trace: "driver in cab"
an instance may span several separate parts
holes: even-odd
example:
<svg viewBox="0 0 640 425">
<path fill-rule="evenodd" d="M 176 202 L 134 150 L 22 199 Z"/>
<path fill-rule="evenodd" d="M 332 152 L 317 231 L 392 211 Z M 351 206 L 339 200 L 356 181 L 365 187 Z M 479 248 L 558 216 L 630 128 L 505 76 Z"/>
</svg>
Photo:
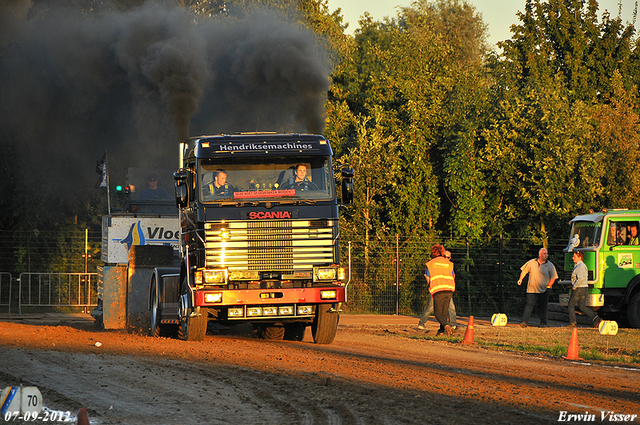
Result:
<svg viewBox="0 0 640 425">
<path fill-rule="evenodd" d="M 317 185 L 310 181 L 307 176 L 307 167 L 304 163 L 299 163 L 296 167 L 293 181 L 290 180 L 287 186 L 300 190 L 318 189 Z"/>
<path fill-rule="evenodd" d="M 232 194 L 234 192 L 234 188 L 227 182 L 227 175 L 226 171 L 220 169 L 216 170 L 214 180 L 208 185 L 210 194 L 215 196 L 228 195 Z"/>
</svg>

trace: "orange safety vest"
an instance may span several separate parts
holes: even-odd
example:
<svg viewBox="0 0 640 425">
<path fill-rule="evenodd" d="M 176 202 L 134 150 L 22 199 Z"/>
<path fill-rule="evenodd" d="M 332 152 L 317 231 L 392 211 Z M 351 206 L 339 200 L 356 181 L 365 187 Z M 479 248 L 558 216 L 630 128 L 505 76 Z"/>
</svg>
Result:
<svg viewBox="0 0 640 425">
<path fill-rule="evenodd" d="M 453 275 L 453 263 L 443 257 L 436 257 L 429 261 L 426 266 L 429 272 L 430 280 L 430 284 L 429 289 L 431 294 L 432 294 L 442 291 L 455 291 L 455 281 Z"/>
</svg>

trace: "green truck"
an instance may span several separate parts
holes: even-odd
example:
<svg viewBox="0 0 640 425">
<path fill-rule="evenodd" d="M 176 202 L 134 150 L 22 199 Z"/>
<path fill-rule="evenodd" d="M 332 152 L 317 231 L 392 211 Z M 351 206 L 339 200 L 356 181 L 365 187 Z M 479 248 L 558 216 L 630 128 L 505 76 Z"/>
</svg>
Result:
<svg viewBox="0 0 640 425">
<path fill-rule="evenodd" d="M 573 251 L 578 250 L 584 252 L 584 262 L 588 267 L 589 290 L 587 305 L 597 311 L 599 315 L 612 316 L 620 320 L 626 320 L 631 327 L 640 328 L 640 244 L 638 234 L 640 223 L 640 210 L 605 210 L 577 216 L 571 220 L 571 232 L 568 246 L 564 250 L 564 275 L 561 284 L 570 284 L 572 271 L 574 266 L 572 259 Z"/>
</svg>

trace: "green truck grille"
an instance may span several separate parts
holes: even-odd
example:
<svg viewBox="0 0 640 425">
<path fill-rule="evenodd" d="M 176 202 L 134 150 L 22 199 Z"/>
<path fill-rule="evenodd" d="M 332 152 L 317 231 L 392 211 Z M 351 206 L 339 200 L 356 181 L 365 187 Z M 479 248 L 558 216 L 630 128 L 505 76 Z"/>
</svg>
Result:
<svg viewBox="0 0 640 425">
<path fill-rule="evenodd" d="M 317 222 L 306 220 L 289 221 L 258 221 L 215 223 L 207 223 L 205 227 L 205 263 L 208 268 L 228 267 L 231 272 L 243 270 L 280 272 L 287 274 L 303 271 L 310 271 L 315 265 L 328 265 L 334 263 L 334 224 L 332 220 Z"/>
</svg>

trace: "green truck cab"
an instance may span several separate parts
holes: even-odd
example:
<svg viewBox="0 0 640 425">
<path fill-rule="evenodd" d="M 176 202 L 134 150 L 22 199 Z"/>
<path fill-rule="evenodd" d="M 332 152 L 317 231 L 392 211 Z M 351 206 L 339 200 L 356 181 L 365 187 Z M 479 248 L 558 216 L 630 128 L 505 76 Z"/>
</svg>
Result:
<svg viewBox="0 0 640 425">
<path fill-rule="evenodd" d="M 568 246 L 564 250 L 564 275 L 561 284 L 571 284 L 571 275 L 574 265 L 571 257 L 576 250 L 584 252 L 584 262 L 588 268 L 589 294 L 586 304 L 601 315 L 606 314 L 627 320 L 630 326 L 640 329 L 640 244 L 638 234 L 640 223 L 640 210 L 604 210 L 600 212 L 577 216 L 571 220 L 571 232 Z"/>
</svg>

